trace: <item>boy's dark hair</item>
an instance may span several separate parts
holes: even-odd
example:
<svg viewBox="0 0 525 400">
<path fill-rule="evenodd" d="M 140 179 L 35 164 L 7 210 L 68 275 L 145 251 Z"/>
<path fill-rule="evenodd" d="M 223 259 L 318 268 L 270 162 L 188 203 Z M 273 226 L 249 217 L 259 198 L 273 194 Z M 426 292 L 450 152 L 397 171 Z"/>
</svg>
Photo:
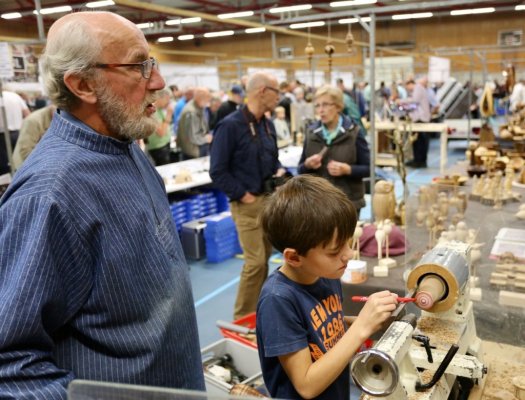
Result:
<svg viewBox="0 0 525 400">
<path fill-rule="evenodd" d="M 332 240 L 336 231 L 338 247 L 342 247 L 352 237 L 357 221 L 357 217 L 355 209 L 348 197 L 339 189 L 323 178 L 307 175 L 301 175 L 292 178 L 275 192 L 270 198 L 261 215 L 261 223 L 267 238 L 274 247 L 281 252 L 286 248 L 293 248 L 301 255 L 305 255 L 311 249 L 319 245 L 327 246 Z"/>
</svg>

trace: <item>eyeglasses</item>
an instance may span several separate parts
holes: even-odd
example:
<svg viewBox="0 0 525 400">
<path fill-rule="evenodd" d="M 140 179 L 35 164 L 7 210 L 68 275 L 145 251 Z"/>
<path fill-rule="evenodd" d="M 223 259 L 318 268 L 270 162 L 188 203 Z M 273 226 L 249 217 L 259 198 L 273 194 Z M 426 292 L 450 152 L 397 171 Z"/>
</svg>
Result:
<svg viewBox="0 0 525 400">
<path fill-rule="evenodd" d="M 141 69 L 142 78 L 146 79 L 150 79 L 152 71 L 154 67 L 158 69 L 158 62 L 155 58 L 151 57 L 150 58 L 140 63 L 106 63 L 108 64 L 100 63 L 96 63 L 93 67 L 100 68 L 107 68 L 130 67 L 135 67 L 139 66 Z"/>
<path fill-rule="evenodd" d="M 270 86 L 265 86 L 264 89 L 268 89 L 272 91 L 277 94 L 279 94 L 279 90 Z"/>
<path fill-rule="evenodd" d="M 319 104 L 315 104 L 314 107 L 316 109 L 324 108 L 323 109 L 336 105 L 334 104 L 336 103 L 321 103 Z"/>
</svg>

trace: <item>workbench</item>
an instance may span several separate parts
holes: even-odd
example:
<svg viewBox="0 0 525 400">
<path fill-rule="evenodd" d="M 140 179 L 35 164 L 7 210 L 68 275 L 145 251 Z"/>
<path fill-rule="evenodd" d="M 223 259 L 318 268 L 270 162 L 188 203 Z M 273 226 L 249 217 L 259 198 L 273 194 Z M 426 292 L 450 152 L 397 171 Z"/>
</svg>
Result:
<svg viewBox="0 0 525 400">
<path fill-rule="evenodd" d="M 393 131 L 397 129 L 405 132 L 410 129 L 411 131 L 425 134 L 432 133 L 440 133 L 440 173 L 444 174 L 447 163 L 447 154 L 448 128 L 446 124 L 442 123 L 415 123 L 409 124 L 405 121 L 394 122 L 388 121 L 377 121 L 375 124 L 375 164 L 378 166 L 387 166 L 396 167 L 397 165 L 395 154 L 389 153 L 379 152 L 378 145 L 380 139 L 380 135 L 384 135 L 386 131 Z"/>
<path fill-rule="evenodd" d="M 521 376 L 525 377 L 525 348 L 506 344 L 487 341 L 482 341 L 482 347 L 483 361 L 488 369 L 488 373 L 482 386 L 474 387 L 469 396 L 469 400 L 499 400 L 506 399 L 510 400 L 517 399 L 514 395 L 514 387 L 512 383 L 513 378 L 517 376 Z"/>
</svg>

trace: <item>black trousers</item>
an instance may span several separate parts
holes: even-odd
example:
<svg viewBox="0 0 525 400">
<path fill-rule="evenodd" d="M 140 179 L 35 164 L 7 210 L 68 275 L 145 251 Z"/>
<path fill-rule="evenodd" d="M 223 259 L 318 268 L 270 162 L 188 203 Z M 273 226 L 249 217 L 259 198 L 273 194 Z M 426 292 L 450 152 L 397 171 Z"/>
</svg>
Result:
<svg viewBox="0 0 525 400">
<path fill-rule="evenodd" d="M 416 140 L 412 143 L 413 149 L 413 160 L 418 163 L 427 163 L 427 156 L 429 148 L 429 142 L 430 138 L 428 133 L 419 132 Z M 420 121 L 416 121 L 419 123 Z"/>
<path fill-rule="evenodd" d="M 8 161 L 7 151 L 4 134 L 4 132 L 0 132 L 0 175 L 2 175 L 10 172 L 9 159 Z M 11 142 L 11 150 L 13 151 L 16 145 L 18 139 L 19 133 L 18 129 L 13 131 L 9 131 L 10 138 Z"/>
<path fill-rule="evenodd" d="M 168 164 L 171 162 L 170 157 L 170 145 L 169 143 L 164 146 L 160 148 L 151 150 L 148 150 L 150 155 L 153 159 L 154 161 L 156 166 L 158 166 Z"/>
</svg>

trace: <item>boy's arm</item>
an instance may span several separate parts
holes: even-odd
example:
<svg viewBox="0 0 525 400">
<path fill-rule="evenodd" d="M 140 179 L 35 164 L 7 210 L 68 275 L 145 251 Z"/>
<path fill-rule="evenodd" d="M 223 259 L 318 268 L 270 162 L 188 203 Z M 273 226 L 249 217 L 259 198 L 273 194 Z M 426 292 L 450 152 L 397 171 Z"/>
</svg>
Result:
<svg viewBox="0 0 525 400">
<path fill-rule="evenodd" d="M 358 317 L 356 316 L 344 316 L 344 321 L 347 325 L 348 326 L 352 325 L 355 322 Z"/>
<path fill-rule="evenodd" d="M 360 347 L 362 343 L 376 331 L 381 328 L 382 323 L 387 319 L 396 308 L 397 296 L 387 291 L 372 294 L 358 316 L 336 345 L 315 362 L 312 361 L 309 349 L 305 348 L 296 352 L 279 356 L 279 360 L 298 393 L 305 399 L 314 398 L 328 388 L 344 370 L 352 357 Z"/>
</svg>

